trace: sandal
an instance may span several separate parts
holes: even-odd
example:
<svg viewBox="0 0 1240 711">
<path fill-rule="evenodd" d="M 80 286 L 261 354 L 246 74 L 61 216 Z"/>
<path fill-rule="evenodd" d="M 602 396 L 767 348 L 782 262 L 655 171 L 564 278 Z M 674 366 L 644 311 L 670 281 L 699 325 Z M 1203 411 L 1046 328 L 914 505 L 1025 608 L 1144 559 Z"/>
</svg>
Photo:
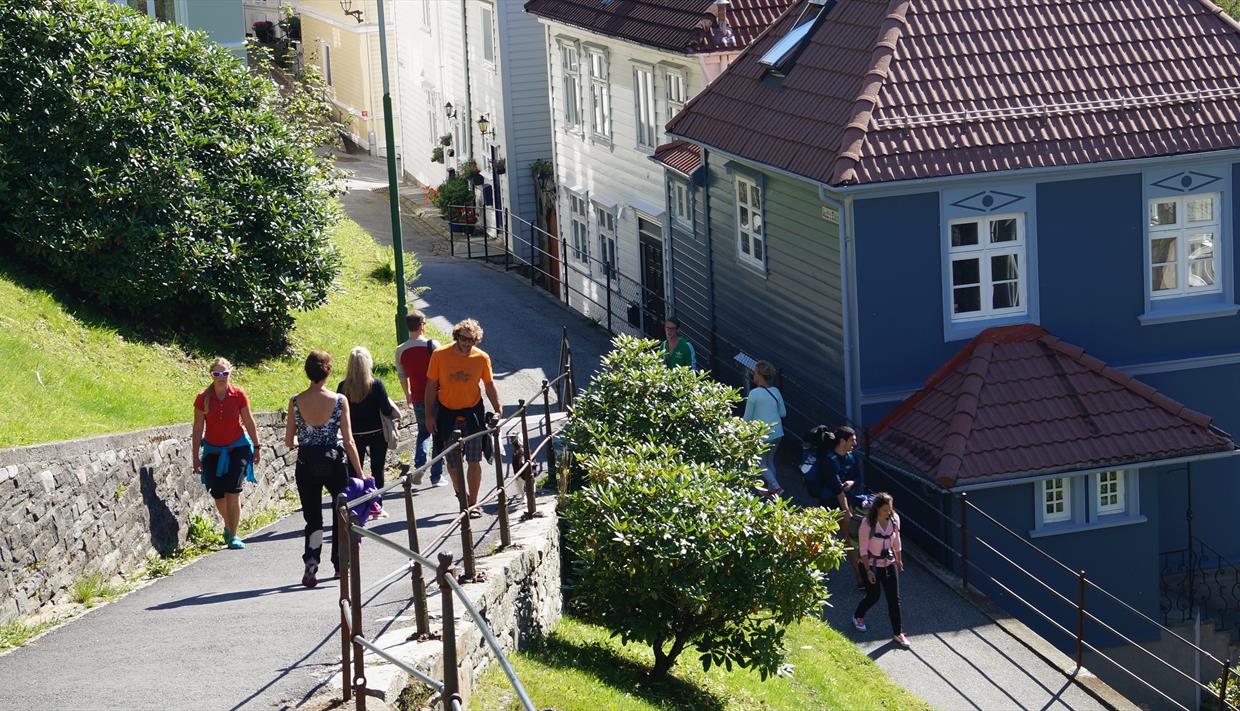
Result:
<svg viewBox="0 0 1240 711">
<path fill-rule="evenodd" d="M 482 518 L 482 511 L 478 508 L 471 508 L 469 511 L 469 518 L 474 519 Z"/>
</svg>

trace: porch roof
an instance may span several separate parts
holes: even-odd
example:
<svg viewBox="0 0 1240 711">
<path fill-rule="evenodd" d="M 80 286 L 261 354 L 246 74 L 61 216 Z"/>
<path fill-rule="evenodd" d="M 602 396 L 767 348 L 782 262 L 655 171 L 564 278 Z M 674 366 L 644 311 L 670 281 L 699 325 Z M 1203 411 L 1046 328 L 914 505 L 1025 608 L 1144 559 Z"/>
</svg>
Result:
<svg viewBox="0 0 1240 711">
<path fill-rule="evenodd" d="M 1211 424 L 1211 417 L 1192 410 L 1033 324 L 984 330 L 928 379 L 925 385 L 868 431 L 870 452 L 946 487 L 1111 466 L 1118 468 L 1131 464 L 1236 449 L 1231 437 Z"/>
<path fill-rule="evenodd" d="M 676 140 L 657 147 L 650 159 L 686 177 L 692 178 L 702 166 L 700 146 L 681 140 Z"/>
</svg>

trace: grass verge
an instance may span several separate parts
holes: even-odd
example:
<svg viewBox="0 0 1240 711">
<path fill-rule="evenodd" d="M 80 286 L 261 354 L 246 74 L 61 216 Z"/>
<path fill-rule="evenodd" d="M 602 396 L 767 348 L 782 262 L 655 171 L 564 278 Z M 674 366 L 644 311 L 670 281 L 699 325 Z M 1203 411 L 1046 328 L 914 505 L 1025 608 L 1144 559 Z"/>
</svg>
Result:
<svg viewBox="0 0 1240 711">
<path fill-rule="evenodd" d="M 546 639 L 511 659 L 516 671 L 536 707 L 568 711 L 752 711 L 756 710 L 805 711 L 852 708 L 928 711 L 930 706 L 897 685 L 851 642 L 822 621 L 807 621 L 788 627 L 786 639 L 792 671 L 787 675 L 761 680 L 758 674 L 747 670 L 714 668 L 704 673 L 693 649 L 685 650 L 668 680 L 654 686 L 644 677 L 654 660 L 649 648 L 634 644 L 624 645 L 603 628 L 566 615 Z M 502 670 L 494 664 L 483 674 L 470 705 L 477 710 L 496 711 L 521 708 Z"/>
<path fill-rule="evenodd" d="M 210 383 L 206 367 L 216 354 L 238 361 L 231 353 L 190 353 L 175 343 L 136 341 L 107 324 L 106 314 L 91 313 L 86 306 L 60 303 L 50 292 L 25 287 L 10 275 L 0 270 L 0 359 L 7 364 L 11 377 L 5 383 L 11 401 L 24 403 L 23 408 L 0 408 L 0 447 L 69 439 L 190 421 L 193 397 Z M 389 392 L 401 392 L 394 373 L 396 293 L 391 282 L 391 251 L 378 246 L 358 224 L 345 218 L 337 227 L 332 239 L 344 258 L 337 289 L 325 306 L 297 314 L 290 355 L 237 366 L 232 380 L 247 391 L 255 411 L 280 410 L 287 405 L 287 397 L 304 388 L 303 357 L 312 349 L 324 349 L 336 356 L 342 379 L 346 354 L 354 345 L 365 345 L 375 357 L 376 374 L 387 381 Z M 407 273 L 412 281 L 419 271 L 416 255 L 409 254 Z M 46 413 L 46 417 L 28 418 L 28 412 Z M 443 342 L 443 334 L 436 331 L 430 335 Z"/>
</svg>

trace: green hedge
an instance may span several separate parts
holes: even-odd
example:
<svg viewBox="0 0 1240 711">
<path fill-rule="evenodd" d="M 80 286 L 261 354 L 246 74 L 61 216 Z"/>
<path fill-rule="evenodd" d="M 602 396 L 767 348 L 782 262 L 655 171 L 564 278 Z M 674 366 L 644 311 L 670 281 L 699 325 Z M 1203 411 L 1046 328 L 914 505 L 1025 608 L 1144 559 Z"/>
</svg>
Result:
<svg viewBox="0 0 1240 711">
<path fill-rule="evenodd" d="M 273 350 L 283 349 L 294 311 L 324 303 L 339 268 L 327 233 L 337 217 L 330 160 L 318 157 L 302 131 L 281 111 L 282 100 L 276 88 L 202 33 L 158 21 L 103 0 L 25 0 L 0 4 L 0 135 L 0 220 L 9 238 L 0 246 L 45 279 L 130 324 L 182 332 L 221 331 Z"/>
</svg>

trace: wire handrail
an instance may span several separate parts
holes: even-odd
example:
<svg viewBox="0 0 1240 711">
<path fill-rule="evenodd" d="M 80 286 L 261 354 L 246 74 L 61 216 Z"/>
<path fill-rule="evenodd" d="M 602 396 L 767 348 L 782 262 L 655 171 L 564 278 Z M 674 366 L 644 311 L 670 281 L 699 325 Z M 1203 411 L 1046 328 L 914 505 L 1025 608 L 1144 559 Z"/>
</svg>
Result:
<svg viewBox="0 0 1240 711">
<path fill-rule="evenodd" d="M 342 682 L 344 701 L 355 697 L 358 709 L 365 709 L 366 686 L 364 653 L 372 652 L 426 683 L 440 693 L 445 708 L 459 708 L 456 640 L 451 600 L 460 599 L 504 670 L 525 710 L 534 711 L 534 706 L 485 619 L 465 594 L 452 570 L 455 555 L 438 551 L 438 565 L 428 556 L 437 551 L 458 529 L 462 538 L 463 580 L 485 580 L 485 574 L 476 570 L 471 515 L 476 508 L 498 499 L 500 546 L 511 546 L 507 488 L 518 479 L 525 480 L 526 518 L 544 515 L 537 510 L 534 476 L 542 458 L 549 476 L 555 477 L 556 462 L 553 441 L 566 420 L 560 419 L 560 428 L 553 427 L 551 391 L 556 390 L 556 403 L 563 412 L 570 412 L 574 389 L 572 355 L 567 339 L 567 328 L 562 329 L 558 376 L 542 382 L 540 390 L 528 401 L 521 399 L 516 410 L 506 418 L 489 418 L 484 429 L 466 436 L 454 429 L 449 444 L 423 465 L 413 470 L 402 464 L 402 476 L 382 488 L 350 500 L 338 494 L 334 508 L 340 534 L 345 537 L 341 553 L 340 613 Z M 434 570 L 441 594 L 444 657 L 442 682 L 436 681 L 376 646 L 362 631 L 362 597 L 366 592 L 386 586 L 412 572 L 412 591 L 418 631 L 409 639 L 430 638 L 427 587 L 422 572 L 427 565 Z M 459 457 L 465 444 L 483 438 L 493 440 L 496 484 L 483 495 L 474 494 L 474 503 L 468 504 L 468 482 L 462 471 L 456 498 L 460 509 L 426 549 L 419 544 L 413 500 L 413 479 L 454 453 Z M 403 545 L 362 527 L 353 509 L 398 488 L 404 488 L 409 545 Z M 406 558 L 404 563 L 362 589 L 360 581 L 360 541 L 368 538 Z M 541 415 L 535 415 L 542 439 L 531 449 L 528 418 L 534 405 L 541 404 Z M 512 456 L 506 477 L 501 435 L 508 435 Z"/>
</svg>

